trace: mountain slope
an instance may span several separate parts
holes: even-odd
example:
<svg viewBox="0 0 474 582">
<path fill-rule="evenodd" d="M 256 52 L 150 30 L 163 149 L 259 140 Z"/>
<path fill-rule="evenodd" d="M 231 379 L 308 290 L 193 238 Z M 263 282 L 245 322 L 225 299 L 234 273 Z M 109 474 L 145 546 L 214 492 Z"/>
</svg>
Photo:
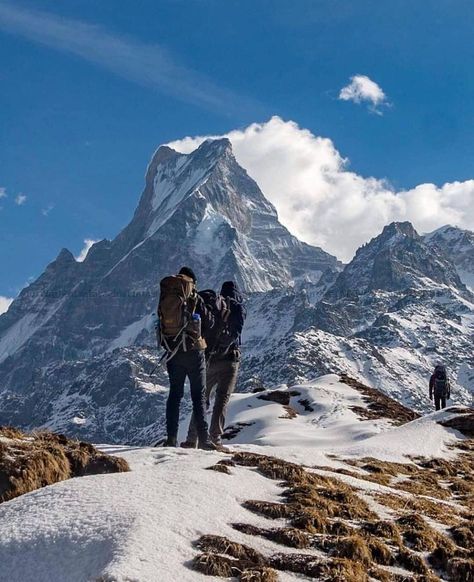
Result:
<svg viewBox="0 0 474 582">
<path fill-rule="evenodd" d="M 205 579 L 217 581 L 231 576 L 222 566 L 230 559 L 243 570 L 253 570 L 253 580 L 298 581 L 303 575 L 327 581 L 336 579 L 336 568 L 353 566 L 353 582 L 368 582 L 368 569 L 373 580 L 397 580 L 395 573 L 407 579 L 421 573 L 433 580 L 463 580 L 447 574 L 452 559 L 464 560 L 468 550 L 459 534 L 468 527 L 468 489 L 459 485 L 473 460 L 459 448 L 469 444 L 460 433 L 439 423 L 469 415 L 467 410 L 453 409 L 408 422 L 389 413 L 369 414 L 373 401 L 333 375 L 287 390 L 233 396 L 229 424 L 242 430 L 229 440 L 233 455 L 165 448 L 103 447 L 127 459 L 132 472 L 68 480 L 0 505 L 0 556 L 3 576 L 11 582 L 84 582 L 88 580 L 158 582 L 203 580 L 202 571 L 211 575 Z M 344 553 L 348 544 L 356 541 L 367 554 Z M 254 578 L 262 566 L 273 570 L 272 578 Z M 238 562 L 244 547 L 248 548 L 246 566 Z M 408 527 L 416 511 L 418 531 Z M 434 550 L 442 544 L 446 552 L 442 560 Z M 333 561 L 341 553 L 349 562 Z M 289 405 L 279 403 L 286 394 Z M 220 565 L 220 569 L 211 570 L 212 563 Z"/>
<path fill-rule="evenodd" d="M 246 345 L 251 353 L 243 363 L 250 386 L 259 383 L 251 380 L 258 377 L 271 378 L 274 383 L 295 383 L 329 372 L 349 372 L 420 412 L 432 410 L 428 397 L 428 379 L 436 362 L 446 363 L 453 385 L 452 396 L 455 402 L 472 405 L 474 389 L 474 362 L 471 348 L 474 336 L 474 298 L 459 279 L 454 266 L 441 250 L 433 251 L 408 223 L 394 223 L 387 226 L 381 234 L 360 249 L 323 296 L 313 301 L 310 293 L 294 291 L 292 297 L 281 297 L 266 314 L 255 315 L 260 325 L 245 331 Z M 286 314 L 280 322 L 279 313 Z"/>
</svg>

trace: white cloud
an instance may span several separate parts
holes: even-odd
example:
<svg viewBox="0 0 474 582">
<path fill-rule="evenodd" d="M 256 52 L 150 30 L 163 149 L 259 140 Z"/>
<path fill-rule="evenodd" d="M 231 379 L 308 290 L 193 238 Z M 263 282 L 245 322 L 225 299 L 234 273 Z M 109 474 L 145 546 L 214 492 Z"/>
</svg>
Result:
<svg viewBox="0 0 474 582">
<path fill-rule="evenodd" d="M 89 239 L 85 239 L 84 242 L 84 246 L 77 257 L 76 256 L 76 261 L 80 262 L 84 261 L 89 251 L 93 244 L 94 244 L 99 241 L 97 240 Z"/>
<path fill-rule="evenodd" d="M 55 205 L 51 204 L 46 207 L 41 209 L 41 214 L 46 217 L 47 217 L 54 208 L 54 206 Z"/>
<path fill-rule="evenodd" d="M 2 187 L 0 187 L 0 199 L 5 198 L 7 197 L 6 188 Z"/>
<path fill-rule="evenodd" d="M 381 87 L 374 81 L 365 75 L 356 75 L 350 78 L 350 83 L 346 86 L 342 88 L 339 94 L 339 100 L 352 101 L 359 104 L 363 102 L 368 103 L 371 110 L 379 114 L 382 114 L 379 108 L 384 105 L 387 105 L 387 98 Z"/>
<path fill-rule="evenodd" d="M 474 180 L 449 183 L 439 186 L 429 183 L 404 191 L 395 192 L 386 181 L 370 177 L 366 178 L 348 170 L 347 164 L 330 139 L 319 137 L 291 122 L 275 117 L 266 123 L 251 125 L 245 129 L 232 131 L 227 134 L 232 143 L 237 160 L 257 182 L 266 196 L 277 208 L 281 221 L 288 229 L 302 240 L 322 247 L 347 262 L 358 247 L 380 232 L 387 223 L 396 220 L 410 220 L 420 232 L 427 232 L 449 223 L 474 231 Z M 206 137 L 188 138 L 168 144 L 184 154 L 194 150 Z"/>
<path fill-rule="evenodd" d="M 27 197 L 26 195 L 20 193 L 20 194 L 17 195 L 15 199 L 15 203 L 20 206 L 25 204 Z"/>
<path fill-rule="evenodd" d="M 13 301 L 13 298 L 3 297 L 5 296 L 0 296 L 0 315 L 6 312 Z"/>
<path fill-rule="evenodd" d="M 214 111 L 218 110 L 224 113 L 239 112 L 258 107 L 255 103 L 224 88 L 218 86 L 205 76 L 178 63 L 171 56 L 167 50 L 156 44 L 145 44 L 133 39 L 110 31 L 100 26 L 62 17 L 50 13 L 16 7 L 13 3 L 0 2 L 0 29 L 20 36 L 62 52 L 72 54 L 101 67 L 127 80 L 155 89 L 184 101 L 198 105 Z"/>
</svg>

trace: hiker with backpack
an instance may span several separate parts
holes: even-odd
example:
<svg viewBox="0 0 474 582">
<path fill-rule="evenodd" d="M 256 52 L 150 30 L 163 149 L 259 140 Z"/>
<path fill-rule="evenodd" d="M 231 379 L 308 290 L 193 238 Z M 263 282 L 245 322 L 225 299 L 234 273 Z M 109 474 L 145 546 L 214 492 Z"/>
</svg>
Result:
<svg viewBox="0 0 474 582">
<path fill-rule="evenodd" d="M 446 407 L 446 402 L 450 397 L 450 383 L 445 366 L 441 364 L 437 364 L 431 377 L 429 383 L 429 393 L 430 399 L 434 398 L 435 408 L 437 411 Z"/>
<path fill-rule="evenodd" d="M 224 431 L 227 405 L 236 385 L 241 356 L 240 349 L 241 335 L 246 315 L 242 297 L 234 281 L 227 281 L 222 286 L 220 296 L 212 290 L 207 290 L 199 293 L 214 316 L 215 324 L 206 337 L 208 346 L 206 351 L 207 367 L 206 401 L 209 407 L 211 395 L 215 387 L 215 397 L 210 426 L 210 439 L 217 447 L 221 447 L 221 437 Z M 198 441 L 197 420 L 193 412 L 186 441 L 180 445 L 185 448 L 195 448 Z"/>
<path fill-rule="evenodd" d="M 206 450 L 216 450 L 215 445 L 210 441 L 205 410 L 206 364 L 205 352 L 206 344 L 203 336 L 209 333 L 214 324 L 213 316 L 206 307 L 201 297 L 197 294 L 195 273 L 188 267 L 183 267 L 178 275 L 166 277 L 160 282 L 160 297 L 158 306 L 159 328 L 157 335 L 161 345 L 165 350 L 165 357 L 170 383 L 170 389 L 166 407 L 167 439 L 164 446 L 176 447 L 179 423 L 179 411 L 184 392 L 185 379 L 189 378 L 191 395 L 196 428 L 196 440 L 199 448 Z"/>
</svg>

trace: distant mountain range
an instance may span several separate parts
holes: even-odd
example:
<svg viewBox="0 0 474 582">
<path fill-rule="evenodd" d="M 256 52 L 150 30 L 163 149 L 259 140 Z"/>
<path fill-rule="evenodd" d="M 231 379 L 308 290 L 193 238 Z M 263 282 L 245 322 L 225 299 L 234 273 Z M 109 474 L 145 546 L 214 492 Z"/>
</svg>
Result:
<svg viewBox="0 0 474 582">
<path fill-rule="evenodd" d="M 410 223 L 391 223 L 380 235 L 361 247 L 347 266 L 323 250 L 298 241 L 279 221 L 276 211 L 255 182 L 236 161 L 228 139 L 208 140 L 191 154 L 183 155 L 164 145 L 158 149 L 147 168 L 145 188 L 131 222 L 113 241 L 103 240 L 93 245 L 84 261 L 79 263 L 65 248 L 38 279 L 23 290 L 0 320 L 0 424 L 13 424 L 24 428 L 49 427 L 99 442 L 147 443 L 162 434 L 167 381 L 161 366 L 150 377 L 158 358 L 151 326 L 161 278 L 188 263 L 198 274 L 199 288 L 218 287 L 223 280 L 235 279 L 246 294 L 249 314 L 244 337 L 244 358 L 239 389 L 290 384 L 331 372 L 349 372 L 421 412 L 431 407 L 427 397 L 427 381 L 434 362 L 445 361 L 453 379 L 453 401 L 472 404 L 474 388 L 474 363 L 472 346 L 474 338 L 474 233 L 448 226 L 421 237 Z"/>
</svg>

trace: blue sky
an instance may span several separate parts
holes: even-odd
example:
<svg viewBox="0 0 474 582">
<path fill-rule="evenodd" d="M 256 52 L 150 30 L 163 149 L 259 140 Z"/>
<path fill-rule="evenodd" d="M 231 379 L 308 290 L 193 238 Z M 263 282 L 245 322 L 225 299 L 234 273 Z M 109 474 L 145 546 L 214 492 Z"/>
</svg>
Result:
<svg viewBox="0 0 474 582">
<path fill-rule="evenodd" d="M 314 135 L 328 137 L 356 174 L 388 180 L 395 190 L 411 189 L 424 182 L 439 184 L 473 179 L 474 103 L 474 8 L 470 0 L 381 1 L 303 0 L 169 0 L 132 2 L 123 0 L 0 1 L 0 189 L 0 230 L 0 296 L 13 297 L 31 277 L 37 277 L 63 246 L 78 255 L 86 239 L 111 238 L 129 221 L 140 195 L 147 161 L 158 144 L 186 136 L 220 134 L 277 116 L 310 130 Z M 375 112 L 370 103 L 339 100 L 340 90 L 357 74 L 369 76 L 387 96 Z"/>
</svg>

